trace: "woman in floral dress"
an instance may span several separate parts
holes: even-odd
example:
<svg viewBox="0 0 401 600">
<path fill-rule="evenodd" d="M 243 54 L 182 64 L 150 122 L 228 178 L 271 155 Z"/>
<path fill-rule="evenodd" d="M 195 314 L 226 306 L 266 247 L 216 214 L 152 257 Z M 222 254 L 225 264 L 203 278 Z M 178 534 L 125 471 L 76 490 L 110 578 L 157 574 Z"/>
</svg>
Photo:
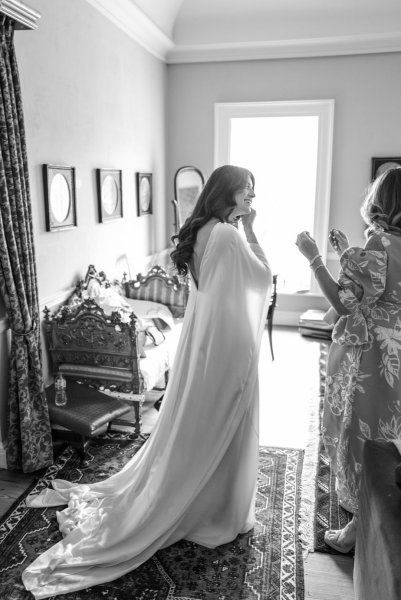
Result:
<svg viewBox="0 0 401 600">
<path fill-rule="evenodd" d="M 348 552 L 355 544 L 363 444 L 366 439 L 388 441 L 401 438 L 401 393 L 400 374 L 401 352 L 401 168 L 392 168 L 381 175 L 372 183 L 361 209 L 362 216 L 367 225 L 367 241 L 364 248 L 349 247 L 347 237 L 341 231 L 331 230 L 330 241 L 340 256 L 341 268 L 338 281 L 334 280 L 324 266 L 315 242 L 306 231 L 299 234 L 296 244 L 309 261 L 321 288 L 339 317 L 334 328 L 328 362 L 323 421 L 323 439 L 336 475 L 338 496 L 342 507 L 354 514 L 351 521 L 343 530 L 328 530 L 325 535 L 325 542 L 340 552 Z"/>
</svg>

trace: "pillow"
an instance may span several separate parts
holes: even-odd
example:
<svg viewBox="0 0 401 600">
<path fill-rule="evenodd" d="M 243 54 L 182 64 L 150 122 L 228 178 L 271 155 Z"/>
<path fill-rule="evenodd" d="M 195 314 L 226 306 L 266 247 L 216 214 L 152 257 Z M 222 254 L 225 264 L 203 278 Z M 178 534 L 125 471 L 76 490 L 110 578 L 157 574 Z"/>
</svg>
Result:
<svg viewBox="0 0 401 600">
<path fill-rule="evenodd" d="M 75 309 L 79 307 L 82 302 L 82 294 L 76 291 L 74 291 L 71 295 L 66 301 L 66 305 L 70 307 L 70 309 Z"/>
<path fill-rule="evenodd" d="M 137 317 L 139 322 L 139 328 L 138 337 L 140 356 L 142 358 L 146 358 L 146 346 L 158 346 L 165 340 L 163 331 L 169 330 L 174 327 L 174 322 L 172 314 L 168 307 L 160 303 L 144 300 L 140 300 L 124 298 L 130 307 L 130 311 L 133 311 Z"/>
<path fill-rule="evenodd" d="M 147 337 L 145 331 L 146 330 L 139 330 L 137 334 L 138 347 L 139 357 L 142 358 L 146 358 L 146 353 L 144 347 L 145 346 L 147 341 Z"/>
<path fill-rule="evenodd" d="M 97 286 L 92 286 L 90 290 L 91 295 L 90 296 L 103 311 L 109 317 L 113 312 L 118 311 L 123 322 L 129 322 L 129 317 L 132 311 L 129 305 L 123 297 L 110 286 L 106 287 L 105 285 L 101 285 Z"/>
<path fill-rule="evenodd" d="M 174 321 L 172 313 L 166 305 L 151 301 L 125 298 L 125 300 L 137 317 L 143 322 L 144 328 L 148 327 L 150 325 L 155 326 L 160 330 L 166 330 L 173 329 L 174 325 Z"/>
<path fill-rule="evenodd" d="M 146 347 L 157 346 L 164 342 L 165 338 L 163 332 L 157 326 L 153 325 L 148 326 L 140 329 L 137 334 L 138 345 L 138 349 L 140 358 L 146 358 L 147 356 L 145 349 Z"/>
<path fill-rule="evenodd" d="M 102 309 L 108 317 L 115 311 L 119 312 L 123 322 L 129 323 L 132 310 L 122 294 L 123 290 L 122 286 L 116 279 L 112 284 L 108 281 L 104 272 L 97 273 L 96 269 L 90 264 L 85 280 L 80 281 L 66 303 L 72 311 L 77 309 L 85 299 L 92 299 Z"/>
<path fill-rule="evenodd" d="M 145 331 L 147 338 L 149 338 L 151 342 L 154 346 L 157 346 L 161 344 L 165 339 L 165 337 L 163 333 L 157 326 L 148 326 Z"/>
<path fill-rule="evenodd" d="M 88 280 L 86 291 L 87 290 L 88 298 L 93 298 L 93 299 L 97 298 L 100 294 L 101 286 L 101 284 L 99 280 L 93 277 Z"/>
</svg>

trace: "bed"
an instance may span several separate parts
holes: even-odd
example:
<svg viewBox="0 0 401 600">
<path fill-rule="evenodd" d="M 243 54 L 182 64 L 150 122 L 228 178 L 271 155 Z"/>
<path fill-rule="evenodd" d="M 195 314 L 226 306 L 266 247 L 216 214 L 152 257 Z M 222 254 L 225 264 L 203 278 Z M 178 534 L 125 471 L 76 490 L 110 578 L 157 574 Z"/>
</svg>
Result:
<svg viewBox="0 0 401 600">
<path fill-rule="evenodd" d="M 189 293 L 189 282 L 167 274 L 160 266 L 154 266 L 146 275 L 138 274 L 135 279 L 121 282 L 108 280 L 104 272 L 98 272 L 94 265 L 90 265 L 84 280 L 80 280 L 66 303 L 53 314 L 45 307 L 44 329 L 54 374 L 61 372 L 67 378 L 113 392 L 140 394 L 160 386 L 162 380 L 166 385 L 174 354 Z"/>
</svg>

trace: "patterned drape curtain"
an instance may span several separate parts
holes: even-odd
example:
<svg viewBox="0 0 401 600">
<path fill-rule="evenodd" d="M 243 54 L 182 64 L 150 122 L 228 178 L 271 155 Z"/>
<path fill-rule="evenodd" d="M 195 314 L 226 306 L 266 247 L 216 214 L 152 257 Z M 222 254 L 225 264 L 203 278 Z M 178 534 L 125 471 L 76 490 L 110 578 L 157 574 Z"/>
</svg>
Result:
<svg viewBox="0 0 401 600">
<path fill-rule="evenodd" d="M 42 376 L 38 296 L 27 158 L 20 85 L 13 39 L 14 34 L 13 21 L 3 16 L 0 23 L 0 137 L 1 145 L 0 168 L 0 288 L 3 296 L 11 331 L 11 340 L 8 405 L 7 462 L 9 469 L 31 472 L 54 463 L 49 417 Z"/>
</svg>

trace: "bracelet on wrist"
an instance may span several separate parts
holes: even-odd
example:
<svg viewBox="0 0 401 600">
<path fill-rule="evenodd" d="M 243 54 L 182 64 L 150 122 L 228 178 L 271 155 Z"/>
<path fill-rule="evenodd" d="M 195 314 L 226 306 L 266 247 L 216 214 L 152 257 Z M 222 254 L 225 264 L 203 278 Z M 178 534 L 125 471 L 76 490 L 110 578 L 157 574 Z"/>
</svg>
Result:
<svg viewBox="0 0 401 600">
<path fill-rule="evenodd" d="M 315 255 L 309 262 L 310 266 L 313 266 L 314 262 L 319 258 L 321 258 L 321 255 L 319 254 Z"/>
<path fill-rule="evenodd" d="M 325 266 L 322 262 L 321 264 L 317 265 L 313 270 L 314 277 L 315 275 L 316 277 L 316 273 L 318 269 Z"/>
</svg>

